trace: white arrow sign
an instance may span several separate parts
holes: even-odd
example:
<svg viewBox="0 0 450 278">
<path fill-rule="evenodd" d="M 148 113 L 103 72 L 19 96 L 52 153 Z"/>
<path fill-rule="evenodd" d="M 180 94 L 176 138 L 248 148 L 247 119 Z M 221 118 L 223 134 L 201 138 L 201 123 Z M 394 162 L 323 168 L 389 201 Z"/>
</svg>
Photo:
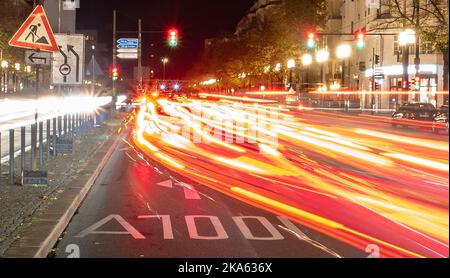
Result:
<svg viewBox="0 0 450 278">
<path fill-rule="evenodd" d="M 26 50 L 28 51 L 25 51 L 25 61 L 27 65 L 44 65 L 49 66 L 51 62 L 52 56 L 52 54 L 48 52 L 43 52 L 30 50 Z"/>
<path fill-rule="evenodd" d="M 136 53 L 119 53 L 117 56 L 118 58 L 123 59 L 138 59 L 138 54 Z"/>
<path fill-rule="evenodd" d="M 120 53 L 136 53 L 137 55 L 138 50 L 136 49 L 118 49 L 117 52 Z"/>
</svg>

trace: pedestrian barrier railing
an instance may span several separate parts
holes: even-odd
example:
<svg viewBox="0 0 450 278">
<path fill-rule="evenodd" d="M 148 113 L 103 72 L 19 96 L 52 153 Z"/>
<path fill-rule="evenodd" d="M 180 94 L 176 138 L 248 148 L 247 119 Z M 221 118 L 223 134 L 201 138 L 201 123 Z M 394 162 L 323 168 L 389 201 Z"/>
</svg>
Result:
<svg viewBox="0 0 450 278">
<path fill-rule="evenodd" d="M 109 117 L 109 111 L 105 109 L 100 109 L 95 111 L 71 113 L 50 118 L 40 119 L 31 123 L 26 123 L 22 126 L 0 126 L 0 187 L 3 182 L 3 171 L 2 166 L 8 164 L 7 178 L 7 184 L 12 185 L 16 185 L 16 176 L 15 159 L 20 156 L 20 172 L 21 180 L 20 184 L 25 185 L 47 185 L 48 181 L 46 167 L 53 157 L 60 155 L 71 155 L 73 152 L 73 145 L 74 139 L 86 133 L 94 127 L 102 124 Z M 9 137 L 7 145 L 6 152 L 2 153 L 3 144 L 1 140 Z M 20 132 L 20 139 L 16 140 L 16 132 Z M 27 144 L 26 136 L 30 136 Z"/>
</svg>

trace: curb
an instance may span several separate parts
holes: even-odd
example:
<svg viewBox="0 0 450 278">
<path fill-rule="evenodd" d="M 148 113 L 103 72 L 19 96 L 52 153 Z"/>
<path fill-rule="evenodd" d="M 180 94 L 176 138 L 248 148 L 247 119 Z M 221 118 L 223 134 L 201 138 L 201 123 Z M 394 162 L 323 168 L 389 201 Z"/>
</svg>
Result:
<svg viewBox="0 0 450 278">
<path fill-rule="evenodd" d="M 111 157 L 114 151 L 122 139 L 123 133 L 120 133 L 113 143 L 109 148 L 94 171 L 86 182 L 78 189 L 80 189 L 76 196 L 70 196 L 71 191 L 66 193 L 69 195 L 68 207 L 64 209 L 61 216 L 59 216 L 53 221 L 43 221 L 44 230 L 47 229 L 45 238 L 28 246 L 18 243 L 19 247 L 13 247 L 14 243 L 6 250 L 4 255 L 11 258 L 18 257 L 47 258 L 48 254 L 52 251 L 60 236 L 64 231 L 70 222 L 70 221 L 85 198 L 97 179 Z M 96 151 L 100 153 L 106 143 L 105 141 Z M 32 225 L 30 230 L 34 230 Z M 39 227 L 33 227 L 39 230 Z M 37 241 L 36 239 L 32 239 L 32 241 Z M 21 252 L 23 250 L 26 256 Z M 27 239 L 24 240 L 26 243 Z"/>
</svg>

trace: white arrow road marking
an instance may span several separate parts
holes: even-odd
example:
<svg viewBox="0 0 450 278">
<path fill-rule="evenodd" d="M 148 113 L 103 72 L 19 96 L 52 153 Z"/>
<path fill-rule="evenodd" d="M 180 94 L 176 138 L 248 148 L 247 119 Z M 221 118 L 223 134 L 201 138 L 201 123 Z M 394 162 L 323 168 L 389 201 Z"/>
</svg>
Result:
<svg viewBox="0 0 450 278">
<path fill-rule="evenodd" d="M 186 183 L 182 182 L 177 182 L 176 185 L 179 186 L 183 187 L 184 192 L 186 200 L 200 200 L 201 198 L 196 189 L 192 186 Z"/>
<path fill-rule="evenodd" d="M 176 181 L 175 184 L 177 186 L 182 187 L 184 191 L 185 199 L 190 200 L 201 200 L 201 198 L 199 194 L 195 188 L 191 185 L 183 182 Z M 171 179 L 156 184 L 159 186 L 161 186 L 163 187 L 172 189 L 173 187 L 173 180 Z"/>
<path fill-rule="evenodd" d="M 167 188 L 173 188 L 173 184 L 172 180 L 168 180 L 166 181 L 162 181 L 164 182 L 157 183 L 157 185 Z"/>
</svg>

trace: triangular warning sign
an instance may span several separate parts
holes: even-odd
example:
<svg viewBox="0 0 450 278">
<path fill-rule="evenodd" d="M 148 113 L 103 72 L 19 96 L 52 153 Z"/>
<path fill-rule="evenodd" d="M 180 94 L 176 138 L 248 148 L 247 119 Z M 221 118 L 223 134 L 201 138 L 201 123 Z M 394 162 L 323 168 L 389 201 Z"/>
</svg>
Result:
<svg viewBox="0 0 450 278">
<path fill-rule="evenodd" d="M 54 35 L 42 5 L 37 5 L 35 9 L 22 25 L 16 33 L 9 42 L 10 47 L 11 46 L 52 52 L 59 51 Z"/>
</svg>

